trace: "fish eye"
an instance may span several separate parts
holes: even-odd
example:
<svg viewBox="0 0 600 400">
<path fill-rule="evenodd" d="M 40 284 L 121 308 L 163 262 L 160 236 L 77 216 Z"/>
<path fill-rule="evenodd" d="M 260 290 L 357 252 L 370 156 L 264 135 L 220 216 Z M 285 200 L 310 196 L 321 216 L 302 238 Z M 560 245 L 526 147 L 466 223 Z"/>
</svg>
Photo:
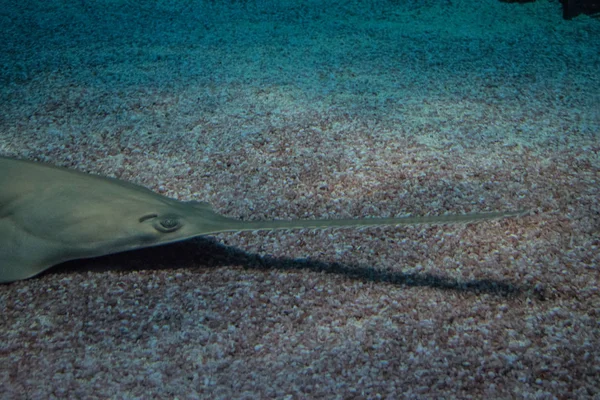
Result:
<svg viewBox="0 0 600 400">
<path fill-rule="evenodd" d="M 167 233 L 175 231 L 181 227 L 181 223 L 178 217 L 173 215 L 169 215 L 161 218 L 153 224 L 154 228 L 161 232 Z"/>
</svg>

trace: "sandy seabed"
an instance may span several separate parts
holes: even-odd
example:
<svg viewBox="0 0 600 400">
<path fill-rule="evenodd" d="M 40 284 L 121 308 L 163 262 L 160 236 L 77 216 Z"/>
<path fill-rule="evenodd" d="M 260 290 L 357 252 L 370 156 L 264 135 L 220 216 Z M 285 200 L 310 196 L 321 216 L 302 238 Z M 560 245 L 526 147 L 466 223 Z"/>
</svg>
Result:
<svg viewBox="0 0 600 400">
<path fill-rule="evenodd" d="M 223 234 L 145 250 L 70 262 L 35 278 L 0 286 L 0 399 L 265 399 L 598 398 L 600 394 L 600 157 L 600 22 L 585 16 L 564 22 L 558 0 L 517 5 L 495 1 L 285 0 L 136 2 L 127 0 L 5 1 L 0 16 L 0 154 L 50 163 L 134 182 L 176 199 L 209 201 L 219 213 L 240 219 L 347 218 L 477 212 L 527 209 L 528 216 L 464 225 Z"/>
</svg>

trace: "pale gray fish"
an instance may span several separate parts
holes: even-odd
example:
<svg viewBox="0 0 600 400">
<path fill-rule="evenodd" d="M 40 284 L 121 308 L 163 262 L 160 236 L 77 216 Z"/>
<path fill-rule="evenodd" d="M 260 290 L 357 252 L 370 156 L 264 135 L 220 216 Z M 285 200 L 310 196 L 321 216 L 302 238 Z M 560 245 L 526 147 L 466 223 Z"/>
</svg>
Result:
<svg viewBox="0 0 600 400">
<path fill-rule="evenodd" d="M 22 160 L 0 157 L 0 283 L 30 278 L 57 264 L 70 260 L 104 255 L 176 242 L 198 236 L 231 231 L 257 231 L 261 230 L 430 224 L 463 223 L 522 215 L 524 211 L 482 213 L 421 217 L 303 220 L 242 221 L 222 216 L 214 212 L 207 202 L 180 202 L 155 193 L 146 188 L 117 179 L 88 174 L 74 170 Z"/>
</svg>

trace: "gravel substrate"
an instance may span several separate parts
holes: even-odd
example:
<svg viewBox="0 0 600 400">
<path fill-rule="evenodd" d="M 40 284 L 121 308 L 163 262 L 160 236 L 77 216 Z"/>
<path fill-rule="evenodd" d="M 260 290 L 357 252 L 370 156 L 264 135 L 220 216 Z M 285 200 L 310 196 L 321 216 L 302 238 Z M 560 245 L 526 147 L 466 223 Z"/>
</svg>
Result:
<svg viewBox="0 0 600 400">
<path fill-rule="evenodd" d="M 31 399 L 399 399 L 464 398 L 583 399 L 600 397 L 600 21 L 584 16 L 563 22 L 558 0 L 513 5 L 494 0 L 470 1 L 322 0 L 172 1 L 86 0 L 8 1 L 0 12 L 0 155 L 36 160 L 130 181 L 177 199 L 209 201 L 223 215 L 248 220 L 307 218 L 358 218 L 529 209 L 527 216 L 463 225 L 234 233 L 61 265 L 33 279 L 0 286 L 0 399 Z"/>
</svg>

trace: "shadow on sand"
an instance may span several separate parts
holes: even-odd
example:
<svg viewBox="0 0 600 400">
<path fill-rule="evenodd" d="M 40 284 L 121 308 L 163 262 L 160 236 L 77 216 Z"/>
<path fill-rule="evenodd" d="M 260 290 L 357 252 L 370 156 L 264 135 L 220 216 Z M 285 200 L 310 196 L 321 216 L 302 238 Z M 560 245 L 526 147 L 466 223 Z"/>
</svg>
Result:
<svg viewBox="0 0 600 400">
<path fill-rule="evenodd" d="M 460 281 L 452 278 L 426 273 L 405 273 L 378 269 L 373 266 L 369 266 L 320 261 L 316 259 L 294 259 L 282 257 L 266 256 L 246 252 L 241 249 L 221 244 L 211 237 L 201 237 L 182 242 L 89 259 L 69 261 L 51 269 L 47 273 L 65 272 L 110 271 L 131 271 L 176 269 L 180 268 L 242 266 L 251 269 L 298 270 L 302 269 L 340 275 L 356 280 L 414 287 L 427 287 L 464 292 L 483 293 L 509 297 L 519 296 L 525 292 L 532 292 L 534 288 L 528 288 L 504 281 L 496 280 L 480 280 Z"/>
</svg>

